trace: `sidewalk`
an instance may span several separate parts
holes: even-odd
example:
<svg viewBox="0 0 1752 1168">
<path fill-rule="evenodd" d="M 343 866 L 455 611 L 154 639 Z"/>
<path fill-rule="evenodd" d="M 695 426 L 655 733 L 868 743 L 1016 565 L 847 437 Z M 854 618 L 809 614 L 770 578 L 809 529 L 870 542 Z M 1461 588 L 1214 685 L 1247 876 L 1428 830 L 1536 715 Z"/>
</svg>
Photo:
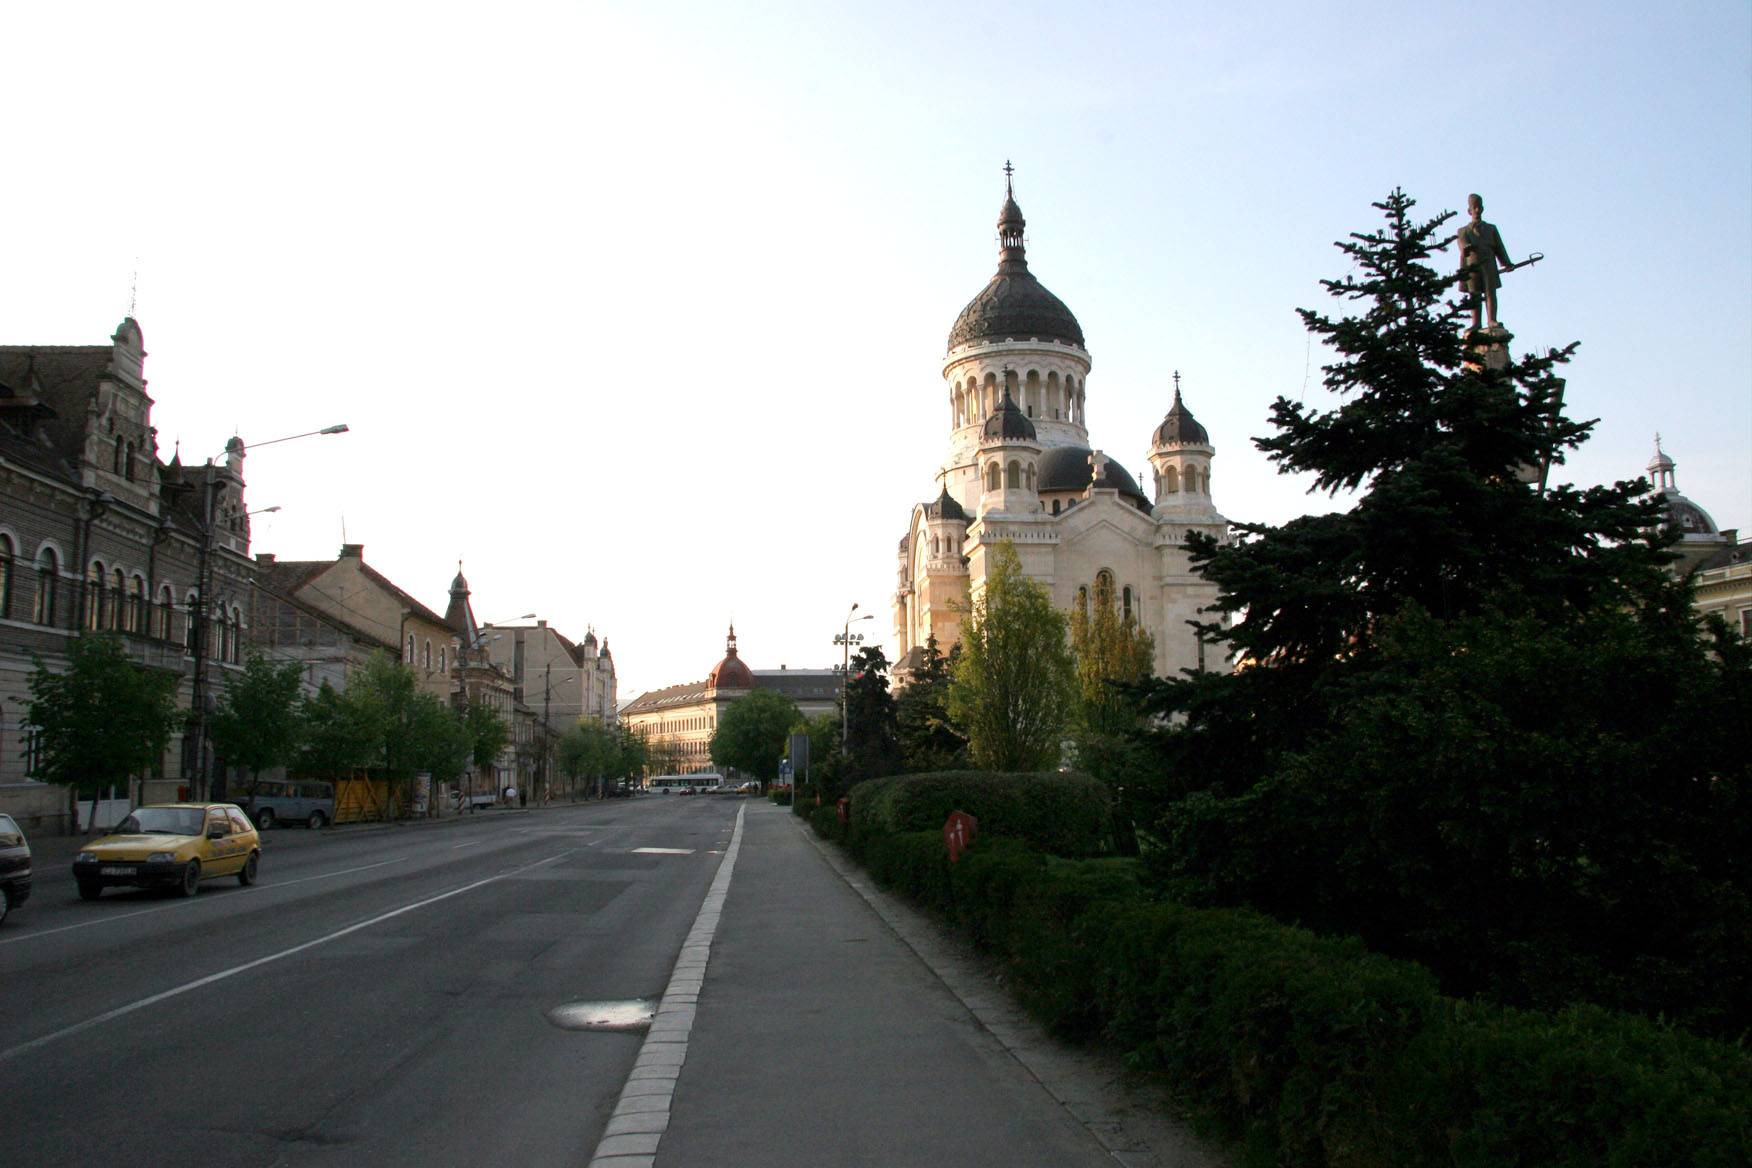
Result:
<svg viewBox="0 0 1752 1168">
<path fill-rule="evenodd" d="M 835 872 L 834 857 L 789 810 L 750 800 L 740 854 L 706 970 L 687 1053 L 656 1165 L 801 1166 L 1072 1168 L 1212 1165 L 1217 1163 L 1147 1101 L 1129 1098 L 1116 1070 L 1078 1052 L 1061 1050 L 1009 1007 L 1001 992 L 920 915 L 863 884 L 857 869 Z"/>
</svg>

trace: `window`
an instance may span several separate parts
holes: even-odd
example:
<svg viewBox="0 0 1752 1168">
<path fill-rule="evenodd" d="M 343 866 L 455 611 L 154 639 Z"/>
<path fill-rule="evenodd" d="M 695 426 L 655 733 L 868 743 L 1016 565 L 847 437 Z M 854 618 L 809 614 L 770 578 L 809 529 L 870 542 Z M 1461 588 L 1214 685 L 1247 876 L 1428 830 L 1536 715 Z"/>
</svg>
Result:
<svg viewBox="0 0 1752 1168">
<path fill-rule="evenodd" d="M 124 618 L 126 607 L 127 583 L 125 574 L 119 566 L 112 572 L 109 602 L 110 608 L 107 614 L 107 624 L 110 629 L 120 631 L 124 626 Z"/>
<path fill-rule="evenodd" d="M 125 623 L 126 631 L 133 633 L 149 633 L 147 625 L 148 617 L 145 579 L 137 573 L 130 582 L 129 599 Z"/>
<path fill-rule="evenodd" d="M 1061 503 L 1059 499 L 1053 499 L 1051 505 L 1051 510 L 1052 514 L 1057 515 L 1060 513 L 1061 507 Z"/>
<path fill-rule="evenodd" d="M 12 605 L 14 547 L 12 539 L 8 535 L 0 534 L 0 619 L 10 618 Z"/>
<path fill-rule="evenodd" d="M 210 812 L 207 820 L 206 829 L 208 836 L 216 833 L 222 836 L 229 836 L 232 831 L 231 824 L 225 811 L 221 809 L 215 809 Z"/>
<path fill-rule="evenodd" d="M 432 667 L 432 646 L 431 642 L 428 638 L 424 643 L 423 654 L 423 667 L 429 671 Z"/>
<path fill-rule="evenodd" d="M 1111 605 L 1114 599 L 1114 577 L 1110 570 L 1102 569 L 1097 574 L 1095 584 L 1095 591 L 1096 601 L 1099 606 L 1105 608 Z"/>
<path fill-rule="evenodd" d="M 1133 598 L 1132 589 L 1127 585 L 1122 592 L 1123 599 L 1122 614 L 1125 621 L 1130 622 L 1133 618 Z"/>
<path fill-rule="evenodd" d="M 1179 473 L 1176 467 L 1169 465 L 1163 475 L 1163 489 L 1165 493 L 1178 493 L 1180 489 Z"/>
<path fill-rule="evenodd" d="M 1022 486 L 1020 464 L 1017 460 L 1010 460 L 1006 468 L 1006 488 L 1011 489 L 1018 489 Z"/>
<path fill-rule="evenodd" d="M 439 663 L 438 667 L 441 672 L 447 672 L 447 650 L 441 646 L 439 653 Z"/>
<path fill-rule="evenodd" d="M 115 438 L 112 462 L 112 473 L 119 474 L 123 473 L 124 445 L 124 439 L 119 435 Z"/>
<path fill-rule="evenodd" d="M 1000 469 L 998 463 L 994 462 L 988 465 L 986 479 L 986 490 L 995 490 L 1000 489 Z"/>
<path fill-rule="evenodd" d="M 123 475 L 127 481 L 134 481 L 134 446 L 131 442 L 126 444 L 124 452 Z"/>
<path fill-rule="evenodd" d="M 409 665 L 415 664 L 416 656 L 416 640 L 415 635 L 410 633 L 407 638 L 406 660 Z"/>
<path fill-rule="evenodd" d="M 161 640 L 168 641 L 172 640 L 172 615 L 174 607 L 174 598 L 171 588 L 167 585 L 161 588 L 155 617 L 156 627 L 153 632 Z"/>
<path fill-rule="evenodd" d="M 84 627 L 88 630 L 95 631 L 102 627 L 103 598 L 106 576 L 104 567 L 101 562 L 93 560 L 88 566 L 85 582 L 85 599 Z"/>
</svg>

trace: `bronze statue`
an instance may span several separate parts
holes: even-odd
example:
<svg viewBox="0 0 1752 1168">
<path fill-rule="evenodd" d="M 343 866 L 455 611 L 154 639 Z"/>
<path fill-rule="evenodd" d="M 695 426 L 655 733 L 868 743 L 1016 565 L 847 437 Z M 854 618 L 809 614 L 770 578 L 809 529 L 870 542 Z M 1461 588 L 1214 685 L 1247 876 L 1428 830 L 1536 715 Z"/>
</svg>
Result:
<svg viewBox="0 0 1752 1168">
<path fill-rule="evenodd" d="M 1501 282 L 1499 273 L 1514 270 L 1518 265 L 1511 261 L 1496 227 L 1482 219 L 1483 203 L 1481 196 L 1473 192 L 1467 199 L 1470 222 L 1460 228 L 1456 238 L 1459 251 L 1459 283 L 1467 295 L 1472 314 L 1472 327 L 1477 330 L 1481 323 L 1481 308 L 1490 327 L 1497 327 L 1497 290 Z"/>
</svg>

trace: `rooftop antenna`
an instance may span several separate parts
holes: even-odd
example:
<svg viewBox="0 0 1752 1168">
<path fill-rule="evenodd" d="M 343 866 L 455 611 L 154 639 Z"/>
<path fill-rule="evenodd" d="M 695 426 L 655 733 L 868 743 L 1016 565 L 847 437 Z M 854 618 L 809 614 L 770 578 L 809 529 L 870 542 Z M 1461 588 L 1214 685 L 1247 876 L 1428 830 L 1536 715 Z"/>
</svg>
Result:
<svg viewBox="0 0 1752 1168">
<path fill-rule="evenodd" d="M 136 255 L 131 278 L 129 307 L 127 315 L 130 320 L 136 317 L 139 261 L 139 257 Z"/>
</svg>

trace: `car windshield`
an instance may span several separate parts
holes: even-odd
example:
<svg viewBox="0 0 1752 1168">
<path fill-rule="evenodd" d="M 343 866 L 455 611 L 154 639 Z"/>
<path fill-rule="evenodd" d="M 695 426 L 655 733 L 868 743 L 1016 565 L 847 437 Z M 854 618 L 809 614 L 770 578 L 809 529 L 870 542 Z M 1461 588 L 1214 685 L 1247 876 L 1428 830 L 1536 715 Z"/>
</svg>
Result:
<svg viewBox="0 0 1752 1168">
<path fill-rule="evenodd" d="M 147 807 L 137 809 L 120 822 L 114 830 L 116 834 L 164 834 L 194 836 L 201 834 L 205 811 L 198 808 L 178 808 Z"/>
</svg>

